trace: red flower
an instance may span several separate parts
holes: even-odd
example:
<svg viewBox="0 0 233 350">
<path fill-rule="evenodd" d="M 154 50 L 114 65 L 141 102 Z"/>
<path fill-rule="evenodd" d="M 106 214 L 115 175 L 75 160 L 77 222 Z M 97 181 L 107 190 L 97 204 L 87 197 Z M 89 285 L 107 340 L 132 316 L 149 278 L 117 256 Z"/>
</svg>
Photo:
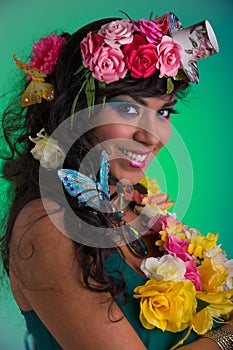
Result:
<svg viewBox="0 0 233 350">
<path fill-rule="evenodd" d="M 144 77 L 144 78 L 148 77 L 154 73 L 156 69 L 156 64 L 158 60 L 158 55 L 156 49 L 156 44 L 148 44 L 145 38 L 138 34 L 135 34 L 133 42 L 130 44 L 124 46 L 123 53 L 124 53 L 126 66 L 130 70 L 132 78 L 139 78 Z"/>
</svg>

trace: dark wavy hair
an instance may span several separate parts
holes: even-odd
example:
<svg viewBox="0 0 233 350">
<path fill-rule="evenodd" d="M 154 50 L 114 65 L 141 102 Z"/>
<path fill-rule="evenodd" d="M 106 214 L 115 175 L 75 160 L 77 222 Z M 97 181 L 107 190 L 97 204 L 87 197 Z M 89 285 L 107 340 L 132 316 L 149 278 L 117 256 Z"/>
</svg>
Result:
<svg viewBox="0 0 233 350">
<path fill-rule="evenodd" d="M 65 33 L 61 34 L 66 40 L 54 72 L 47 77 L 46 82 L 53 84 L 55 91 L 55 99 L 50 102 L 43 100 L 41 104 L 32 105 L 25 109 L 19 106 L 20 95 L 28 82 L 25 77 L 21 91 L 3 113 L 2 124 L 4 135 L 11 155 L 5 157 L 4 178 L 10 181 L 12 190 L 14 194 L 5 234 L 1 239 L 1 253 L 5 271 L 9 274 L 9 254 L 12 231 L 15 221 L 20 211 L 26 204 L 35 199 L 41 198 L 39 183 L 39 162 L 35 160 L 30 152 L 34 145 L 29 139 L 30 134 L 33 138 L 43 127 L 50 136 L 58 126 L 69 117 L 73 102 L 82 85 L 81 74 L 75 74 L 82 63 L 82 58 L 80 48 L 80 42 L 86 36 L 88 32 L 98 30 L 102 25 L 119 18 L 109 18 L 96 21 L 85 26 L 72 35 Z M 122 283 L 117 282 L 105 272 L 104 265 L 106 258 L 117 248 L 98 248 L 74 242 L 77 248 L 77 257 L 82 265 L 84 282 L 92 290 L 111 293 L 113 300 L 122 295 L 126 296 L 125 291 L 125 282 L 123 274 L 121 274 Z M 133 98 L 161 96 L 166 94 L 167 86 L 167 78 L 159 78 L 156 73 L 147 78 L 135 79 L 128 77 L 102 87 L 95 80 L 95 104 L 102 103 L 104 98 L 108 100 L 120 94 L 126 94 Z M 95 227 L 110 227 L 113 222 L 120 222 L 114 213 L 106 214 L 98 212 L 93 213 L 88 207 L 79 208 L 75 199 L 65 194 L 68 202 L 74 213 Z M 90 139 L 96 136 L 90 131 L 81 136 L 72 146 L 67 154 L 63 168 L 78 170 L 84 157 L 91 149 Z M 174 93 L 179 99 L 188 87 L 188 83 L 183 81 L 174 81 Z M 76 112 L 88 107 L 85 92 L 81 92 L 76 107 Z M 90 284 L 90 277 L 98 284 Z M 78 234 L 82 233 L 81 229 Z"/>
</svg>

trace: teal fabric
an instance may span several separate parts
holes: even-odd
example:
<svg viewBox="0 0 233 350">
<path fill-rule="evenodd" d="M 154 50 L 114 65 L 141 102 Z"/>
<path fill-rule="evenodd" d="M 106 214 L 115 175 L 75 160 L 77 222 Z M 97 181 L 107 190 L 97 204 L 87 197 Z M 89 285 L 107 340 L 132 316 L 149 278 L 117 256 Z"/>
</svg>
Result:
<svg viewBox="0 0 233 350">
<path fill-rule="evenodd" d="M 123 272 L 126 279 L 127 287 L 127 292 L 131 297 L 129 305 L 122 305 L 119 301 L 119 306 L 129 322 L 138 334 L 145 346 L 149 350 L 167 350 L 174 345 L 181 339 L 183 338 L 187 331 L 184 331 L 179 333 L 163 332 L 159 329 L 149 330 L 145 329 L 141 324 L 139 320 L 139 313 L 140 309 L 139 300 L 132 298 L 133 292 L 136 286 L 143 285 L 145 281 L 137 272 L 128 265 L 118 253 L 114 253 L 106 260 L 105 267 L 107 272 L 117 280 L 121 280 L 118 271 Z M 61 347 L 52 336 L 34 311 L 25 312 L 21 311 L 25 318 L 28 329 L 34 337 L 38 350 L 61 350 Z M 197 334 L 192 333 L 185 343 L 191 342 L 197 338 Z"/>
</svg>

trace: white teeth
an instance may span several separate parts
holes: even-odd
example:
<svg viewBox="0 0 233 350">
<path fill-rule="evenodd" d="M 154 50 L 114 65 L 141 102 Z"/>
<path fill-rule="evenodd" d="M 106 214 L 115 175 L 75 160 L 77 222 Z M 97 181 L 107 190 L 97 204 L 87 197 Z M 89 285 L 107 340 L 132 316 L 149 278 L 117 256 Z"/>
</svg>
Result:
<svg viewBox="0 0 233 350">
<path fill-rule="evenodd" d="M 121 149 L 120 147 L 121 152 L 125 155 L 133 160 L 135 160 L 137 162 L 142 162 L 146 159 L 147 155 L 141 155 L 136 153 L 130 152 L 132 151 L 128 151 L 124 149 Z"/>
</svg>

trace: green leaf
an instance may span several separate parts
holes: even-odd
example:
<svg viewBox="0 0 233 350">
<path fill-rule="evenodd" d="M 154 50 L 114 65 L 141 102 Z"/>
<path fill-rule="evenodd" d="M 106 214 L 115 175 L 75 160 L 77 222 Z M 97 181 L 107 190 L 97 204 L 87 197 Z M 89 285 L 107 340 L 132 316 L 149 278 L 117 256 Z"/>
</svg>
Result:
<svg viewBox="0 0 233 350">
<path fill-rule="evenodd" d="M 90 73 L 86 78 L 87 84 L 86 82 L 85 92 L 86 96 L 87 104 L 89 111 L 89 116 L 91 116 L 93 112 L 94 108 L 95 100 L 95 81 L 93 76 L 90 71 Z"/>
<path fill-rule="evenodd" d="M 190 34 L 192 34 L 195 28 L 194 26 L 193 26 L 190 31 Z"/>
<path fill-rule="evenodd" d="M 119 10 L 119 12 L 120 12 L 126 16 L 129 20 L 132 20 L 128 14 L 122 10 Z"/>
<path fill-rule="evenodd" d="M 189 54 L 192 54 L 193 52 L 193 50 L 191 49 L 185 49 L 185 52 Z"/>
<path fill-rule="evenodd" d="M 71 111 L 71 128 L 73 127 L 73 123 L 75 111 L 78 100 L 79 97 L 86 84 L 87 81 L 85 80 L 82 85 L 75 98 L 72 104 Z"/>
<path fill-rule="evenodd" d="M 189 37 L 190 42 L 191 42 L 193 47 L 196 48 L 198 47 L 198 44 L 197 43 L 193 38 Z"/>
<path fill-rule="evenodd" d="M 79 74 L 81 71 L 85 69 L 84 65 L 81 65 L 74 74 L 75 75 Z"/>
<path fill-rule="evenodd" d="M 175 80 L 183 80 L 187 77 L 186 76 L 183 70 L 179 70 L 177 75 L 174 77 L 172 78 Z"/>
<path fill-rule="evenodd" d="M 103 88 L 107 87 L 106 86 L 105 82 L 98 81 L 98 85 L 100 89 Z"/>
<path fill-rule="evenodd" d="M 196 33 L 205 34 L 207 33 L 207 30 L 204 28 L 196 31 L 198 32 Z"/>
<path fill-rule="evenodd" d="M 174 89 L 174 85 L 171 78 L 169 76 L 167 79 L 167 92 L 165 93 L 170 94 L 172 93 Z"/>
<path fill-rule="evenodd" d="M 104 96 L 102 102 L 102 109 L 103 109 L 106 103 L 106 96 Z"/>
<path fill-rule="evenodd" d="M 198 312 L 210 305 L 211 304 L 207 302 L 199 299 L 197 297 L 197 312 Z"/>
</svg>

